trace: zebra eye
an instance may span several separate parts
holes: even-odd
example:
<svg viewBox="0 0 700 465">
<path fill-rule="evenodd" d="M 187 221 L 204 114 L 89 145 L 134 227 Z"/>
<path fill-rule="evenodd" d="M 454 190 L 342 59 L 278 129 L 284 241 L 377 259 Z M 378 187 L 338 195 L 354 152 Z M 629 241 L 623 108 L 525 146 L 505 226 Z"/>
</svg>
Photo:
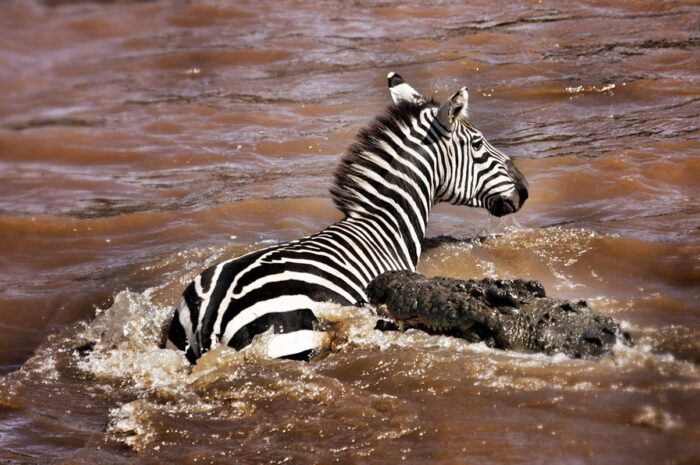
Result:
<svg viewBox="0 0 700 465">
<path fill-rule="evenodd" d="M 481 149 L 483 142 L 484 141 L 480 138 L 472 141 L 472 148 L 477 151 Z"/>
</svg>

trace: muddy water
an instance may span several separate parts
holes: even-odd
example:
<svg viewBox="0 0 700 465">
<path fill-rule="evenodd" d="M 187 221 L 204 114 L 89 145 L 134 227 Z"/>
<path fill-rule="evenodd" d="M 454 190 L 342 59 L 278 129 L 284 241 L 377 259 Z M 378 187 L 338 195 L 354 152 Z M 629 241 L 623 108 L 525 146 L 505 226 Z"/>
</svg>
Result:
<svg viewBox="0 0 700 465">
<path fill-rule="evenodd" d="M 389 1 L 373 5 L 342 2 L 126 2 L 14 1 L 0 2 L 0 371 L 0 463 L 524 463 L 687 464 L 700 462 L 700 331 L 699 80 L 700 6 L 695 2 L 479 2 L 408 6 Z M 481 211 L 441 206 L 433 214 L 420 270 L 428 275 L 541 279 L 551 296 L 588 299 L 594 309 L 622 320 L 638 344 L 600 362 L 504 353 L 458 340 L 411 331 L 401 334 L 376 332 L 370 310 L 328 307 L 326 318 L 334 322 L 334 349 L 310 364 L 263 359 L 255 346 L 242 353 L 220 350 L 207 354 L 192 371 L 176 353 L 155 348 L 159 329 L 186 282 L 207 265 L 268 244 L 310 234 L 340 218 L 326 194 L 333 167 L 358 130 L 390 103 L 384 75 L 398 70 L 417 87 L 442 99 L 465 83 L 471 90 L 471 118 L 493 143 L 512 155 L 531 183 L 530 199 L 518 215 L 497 221 Z"/>
</svg>

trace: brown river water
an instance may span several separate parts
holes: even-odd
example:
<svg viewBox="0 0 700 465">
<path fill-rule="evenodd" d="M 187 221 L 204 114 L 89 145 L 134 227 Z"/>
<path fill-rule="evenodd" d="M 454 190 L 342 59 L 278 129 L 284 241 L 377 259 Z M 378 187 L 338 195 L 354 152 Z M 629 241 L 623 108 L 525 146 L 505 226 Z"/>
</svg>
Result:
<svg viewBox="0 0 700 465">
<path fill-rule="evenodd" d="M 0 464 L 302 463 L 425 464 L 698 464 L 700 454 L 700 2 L 610 1 L 427 2 L 410 6 L 398 2 L 196 1 L 115 2 L 2 0 L 0 10 Z M 621 320 L 636 342 L 634 348 L 616 347 L 613 357 L 590 361 L 502 352 L 448 337 L 376 331 L 371 310 L 328 306 L 326 318 L 334 322 L 334 350 L 310 363 L 264 359 L 256 343 L 247 351 L 214 350 L 192 370 L 179 354 L 156 347 L 160 329 L 187 282 L 208 265 L 269 244 L 310 234 L 341 218 L 327 194 L 335 164 L 359 130 L 391 103 L 385 82 L 387 71 L 397 71 L 418 89 L 442 100 L 466 83 L 470 89 L 470 118 L 492 143 L 511 155 L 530 182 L 530 199 L 518 214 L 496 220 L 481 210 L 443 206 L 434 209 L 419 270 L 427 275 L 540 279 L 551 296 L 588 300 L 593 309 Z"/>
</svg>

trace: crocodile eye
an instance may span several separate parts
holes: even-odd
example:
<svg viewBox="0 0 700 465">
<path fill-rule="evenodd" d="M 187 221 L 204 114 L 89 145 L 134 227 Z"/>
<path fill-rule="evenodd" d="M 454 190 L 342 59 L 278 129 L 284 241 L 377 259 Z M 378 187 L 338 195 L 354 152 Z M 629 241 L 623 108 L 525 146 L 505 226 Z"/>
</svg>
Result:
<svg viewBox="0 0 700 465">
<path fill-rule="evenodd" d="M 473 149 L 477 151 L 481 149 L 483 144 L 483 140 L 481 138 L 473 140 L 471 144 Z"/>
</svg>

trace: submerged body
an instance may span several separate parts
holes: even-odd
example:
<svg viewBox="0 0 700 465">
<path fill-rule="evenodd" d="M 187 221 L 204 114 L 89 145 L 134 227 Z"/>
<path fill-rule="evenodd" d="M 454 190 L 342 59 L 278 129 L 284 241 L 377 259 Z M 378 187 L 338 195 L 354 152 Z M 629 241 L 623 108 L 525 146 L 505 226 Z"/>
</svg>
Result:
<svg viewBox="0 0 700 465">
<path fill-rule="evenodd" d="M 397 74 L 390 73 L 389 84 L 396 105 L 359 134 L 357 141 L 342 160 L 331 193 L 345 218 L 315 235 L 255 252 L 211 267 L 198 276 L 186 289 L 171 324 L 168 341 L 194 361 L 217 344 L 226 344 L 238 350 L 250 344 L 255 336 L 272 329 L 275 334 L 268 342 L 268 356 L 306 359 L 321 343 L 324 333 L 316 326 L 315 305 L 325 302 L 353 305 L 367 301 L 365 289 L 370 281 L 384 272 L 394 270 L 415 271 L 431 207 L 439 202 L 487 208 L 492 214 L 499 216 L 517 211 L 527 198 L 527 182 L 508 157 L 492 147 L 466 119 L 468 92 L 463 87 L 442 105 L 424 99 Z"/>
<path fill-rule="evenodd" d="M 310 350 L 319 346 L 324 335 L 314 328 L 317 319 L 313 311 L 317 304 L 330 301 L 344 305 L 357 304 L 366 301 L 364 289 L 378 270 L 392 270 L 405 269 L 392 260 L 392 265 L 387 265 L 388 256 L 375 255 L 371 258 L 359 253 L 357 245 L 364 237 L 357 232 L 362 222 L 342 220 L 314 236 L 257 251 L 216 265 L 204 271 L 186 289 L 178 309 L 177 317 L 171 326 L 169 340 L 180 349 L 187 342 L 187 356 L 193 362 L 215 343 L 226 344 L 238 350 L 248 345 L 255 336 L 272 328 L 277 333 L 268 348 L 269 356 L 307 359 Z M 374 250 L 381 250 L 378 242 Z M 190 328 L 197 328 L 194 334 Z"/>
</svg>

